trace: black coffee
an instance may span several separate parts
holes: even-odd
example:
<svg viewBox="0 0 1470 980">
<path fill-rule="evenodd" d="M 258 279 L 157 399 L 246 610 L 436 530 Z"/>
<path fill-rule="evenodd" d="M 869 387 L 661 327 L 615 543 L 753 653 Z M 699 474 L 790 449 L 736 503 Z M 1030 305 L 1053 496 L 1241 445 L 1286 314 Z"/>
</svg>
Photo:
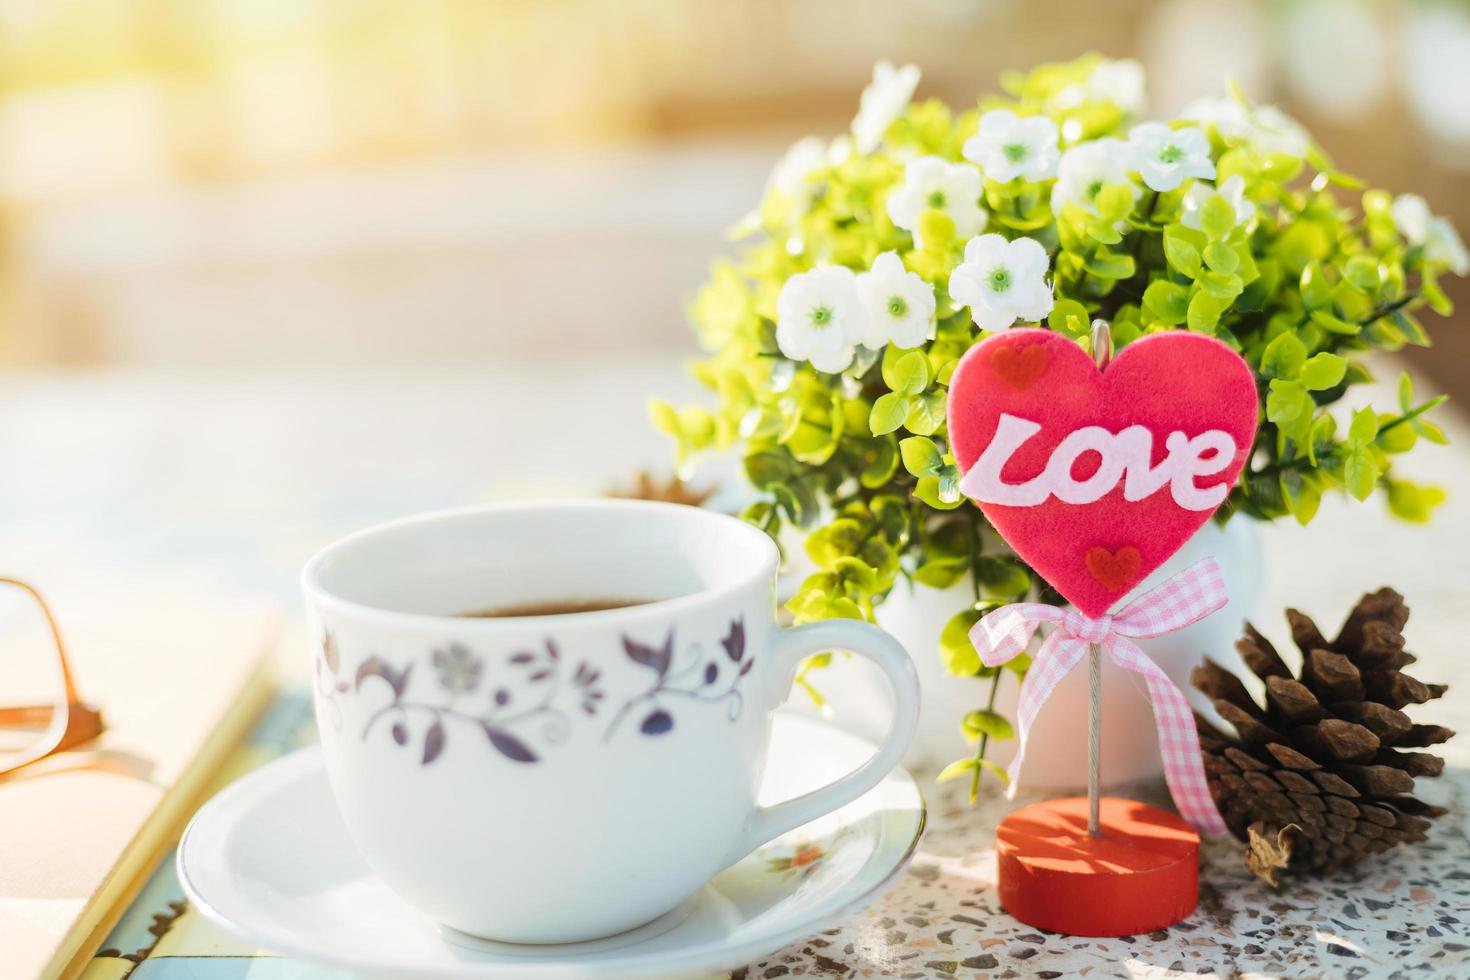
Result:
<svg viewBox="0 0 1470 980">
<path fill-rule="evenodd" d="M 599 598 L 595 599 L 550 600 L 495 607 L 461 613 L 457 615 L 466 618 L 505 618 L 568 615 L 631 607 L 650 603 L 655 600 L 614 598 Z"/>
</svg>

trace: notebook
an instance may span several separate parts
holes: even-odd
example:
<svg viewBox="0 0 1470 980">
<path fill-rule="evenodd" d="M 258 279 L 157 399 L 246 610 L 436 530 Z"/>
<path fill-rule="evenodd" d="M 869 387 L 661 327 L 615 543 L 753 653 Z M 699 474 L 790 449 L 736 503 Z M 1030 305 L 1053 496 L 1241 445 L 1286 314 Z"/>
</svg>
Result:
<svg viewBox="0 0 1470 980">
<path fill-rule="evenodd" d="M 56 612 L 82 696 L 102 710 L 108 729 L 100 740 L 0 779 L 0 943 L 5 977 L 75 977 L 141 887 L 148 872 L 177 837 L 219 767 L 265 705 L 271 692 L 269 656 L 280 630 L 277 614 L 257 606 L 225 605 L 184 595 L 161 602 L 153 595 L 89 603 L 76 609 L 57 603 Z M 0 677 L 0 702 L 5 699 L 5 680 Z"/>
</svg>

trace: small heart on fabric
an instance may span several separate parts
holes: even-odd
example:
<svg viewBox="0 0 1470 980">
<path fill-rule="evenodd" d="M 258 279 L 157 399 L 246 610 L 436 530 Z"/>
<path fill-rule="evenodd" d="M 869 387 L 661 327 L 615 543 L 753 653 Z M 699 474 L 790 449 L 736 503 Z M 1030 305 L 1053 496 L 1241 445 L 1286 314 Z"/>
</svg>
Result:
<svg viewBox="0 0 1470 980">
<path fill-rule="evenodd" d="M 1114 552 L 1099 546 L 1088 549 L 1085 556 L 1085 563 L 1089 572 L 1096 581 L 1109 590 L 1120 591 L 1133 583 L 1139 571 L 1141 560 L 1140 550 L 1132 546 L 1125 546 Z"/>
<path fill-rule="evenodd" d="M 1015 343 L 997 347 L 991 354 L 991 366 L 997 376 L 1011 388 L 1018 391 L 1029 388 L 1044 372 L 1050 359 L 1044 345 Z"/>
</svg>

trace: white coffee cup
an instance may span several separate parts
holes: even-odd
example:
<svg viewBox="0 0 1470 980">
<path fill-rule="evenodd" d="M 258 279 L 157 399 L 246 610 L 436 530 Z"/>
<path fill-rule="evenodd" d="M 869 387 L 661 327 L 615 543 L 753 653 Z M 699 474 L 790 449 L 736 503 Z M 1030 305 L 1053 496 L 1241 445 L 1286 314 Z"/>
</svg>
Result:
<svg viewBox="0 0 1470 980">
<path fill-rule="evenodd" d="M 840 807 L 869 790 L 897 765 L 914 730 L 919 698 L 914 668 L 900 643 L 872 625 L 843 619 L 784 629 L 774 622 L 778 551 L 765 533 L 735 518 L 684 506 L 642 502 L 600 501 L 506 505 L 449 511 L 386 524 L 351 535 L 318 553 L 302 572 L 314 652 L 316 713 L 330 782 L 349 833 L 373 869 L 405 900 L 439 923 L 474 936 L 519 943 L 573 942 L 611 935 L 645 924 L 680 906 L 717 872 L 779 835 Z M 867 656 L 885 672 L 896 702 L 892 730 L 871 761 L 825 787 L 772 807 L 757 806 L 772 713 L 786 698 L 797 666 L 810 654 L 836 649 Z M 465 612 L 534 603 L 622 599 L 654 601 L 591 613 L 466 619 Z"/>
</svg>

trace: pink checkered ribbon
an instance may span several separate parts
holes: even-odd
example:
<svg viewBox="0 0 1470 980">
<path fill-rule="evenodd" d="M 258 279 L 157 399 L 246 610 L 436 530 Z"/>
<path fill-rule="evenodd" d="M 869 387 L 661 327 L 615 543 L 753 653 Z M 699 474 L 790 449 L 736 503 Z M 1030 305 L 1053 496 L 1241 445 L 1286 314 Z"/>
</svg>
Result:
<svg viewBox="0 0 1470 980">
<path fill-rule="evenodd" d="M 997 667 L 1025 651 L 1032 636 L 1043 623 L 1055 624 L 1025 676 L 1018 706 L 1019 747 L 1009 769 L 1010 793 L 1014 794 L 1031 725 L 1042 706 L 1061 679 L 1079 663 L 1092 643 L 1100 646 L 1116 665 L 1143 676 L 1153 708 L 1167 785 L 1181 814 L 1202 833 L 1223 833 L 1227 829 L 1208 791 L 1193 714 L 1183 693 L 1133 641 L 1137 638 L 1153 638 L 1181 629 L 1224 607 L 1228 598 L 1219 565 L 1212 557 L 1192 566 L 1133 601 L 1115 614 L 1090 619 L 1074 610 L 1038 603 L 1015 603 L 987 613 L 972 629 L 970 637 L 984 664 Z"/>
</svg>

